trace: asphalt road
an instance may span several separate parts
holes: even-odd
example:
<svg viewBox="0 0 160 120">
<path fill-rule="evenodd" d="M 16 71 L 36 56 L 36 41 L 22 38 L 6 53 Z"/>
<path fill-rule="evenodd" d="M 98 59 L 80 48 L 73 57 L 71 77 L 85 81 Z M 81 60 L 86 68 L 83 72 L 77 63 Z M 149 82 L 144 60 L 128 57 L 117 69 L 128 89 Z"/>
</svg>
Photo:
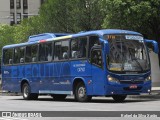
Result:
<svg viewBox="0 0 160 120">
<path fill-rule="evenodd" d="M 23 100 L 22 96 L 5 96 L 1 95 L 0 98 L 0 111 L 160 111 L 160 95 L 155 95 L 136 97 L 129 97 L 122 103 L 115 103 L 112 98 L 98 97 L 94 97 L 92 101 L 88 103 L 80 103 L 75 101 L 72 96 L 67 97 L 65 101 L 55 101 L 49 96 L 40 96 L 38 100 L 34 101 L 35 100 L 29 101 Z M 58 118 L 53 117 L 53 118 L 6 118 L 0 118 L 0 120 L 51 120 L 56 119 L 64 120 L 62 119 L 73 120 L 71 119 L 75 120 L 76 119 L 83 120 L 90 119 L 95 120 L 98 118 L 89 118 L 85 117 L 79 118 L 76 117 L 72 118 L 68 117 L 66 118 L 62 117 L 58 117 Z M 97 119 L 107 120 L 110 118 L 101 118 L 103 117 Z M 109 119 L 116 120 L 121 120 L 118 118 L 111 118 Z M 144 119 L 146 120 L 147 118 L 142 117 L 138 119 Z M 121 119 L 125 120 L 124 119 L 128 120 L 128 118 L 121 118 Z M 159 120 L 158 119 L 158 118 L 154 118 L 153 120 Z M 149 120 L 152 120 L 152 119 L 149 118 Z"/>
</svg>

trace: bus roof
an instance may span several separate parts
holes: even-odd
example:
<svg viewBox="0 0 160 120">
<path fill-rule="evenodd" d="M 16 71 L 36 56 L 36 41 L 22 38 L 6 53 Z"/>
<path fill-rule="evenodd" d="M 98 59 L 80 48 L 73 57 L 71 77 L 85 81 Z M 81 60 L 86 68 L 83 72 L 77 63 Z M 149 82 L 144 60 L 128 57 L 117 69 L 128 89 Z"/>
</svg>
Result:
<svg viewBox="0 0 160 120">
<path fill-rule="evenodd" d="M 44 40 L 57 37 L 66 36 L 70 34 L 62 33 L 44 33 L 42 34 L 41 34 L 29 36 L 28 42 L 35 42 L 40 40 Z"/>
<path fill-rule="evenodd" d="M 80 32 L 76 34 L 71 35 L 74 37 L 82 36 L 89 35 L 97 34 L 96 35 L 102 36 L 106 34 L 128 34 L 141 35 L 140 33 L 132 31 L 127 30 L 115 29 L 104 29 L 100 30 L 96 30 L 92 31 Z"/>
<path fill-rule="evenodd" d="M 36 35 L 30 36 L 28 42 L 24 43 L 15 44 L 9 45 L 4 46 L 3 49 L 9 48 L 22 46 L 34 44 L 40 41 L 41 40 L 51 41 L 56 40 L 71 38 L 85 36 L 93 35 L 97 35 L 101 37 L 106 34 L 128 34 L 141 35 L 140 33 L 132 31 L 127 30 L 113 29 L 105 29 L 101 30 L 96 30 L 92 31 L 80 32 L 75 34 L 59 33 L 45 33 Z"/>
</svg>

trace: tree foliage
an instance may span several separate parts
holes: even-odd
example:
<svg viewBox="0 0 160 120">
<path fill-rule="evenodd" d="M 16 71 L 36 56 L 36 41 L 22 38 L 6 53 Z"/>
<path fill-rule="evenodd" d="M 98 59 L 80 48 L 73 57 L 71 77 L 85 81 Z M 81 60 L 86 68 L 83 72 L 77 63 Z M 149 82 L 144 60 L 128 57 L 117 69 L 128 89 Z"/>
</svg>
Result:
<svg viewBox="0 0 160 120">
<path fill-rule="evenodd" d="M 89 30 L 94 29 L 100 29 L 103 21 L 104 15 L 102 11 L 101 10 L 100 1 L 94 0 L 47 0 L 47 1 L 42 7 L 40 10 L 40 15 L 43 19 L 43 23 L 45 24 L 45 30 L 51 32 L 76 32 Z M 50 14 L 47 14 L 48 13 Z"/>
<path fill-rule="evenodd" d="M 13 33 L 14 31 L 14 27 L 13 26 L 5 25 L 0 25 L 0 48 L 2 48 L 4 45 L 16 43 L 14 39 L 14 33 Z M 0 56 L 1 54 L 1 49 L 0 50 Z"/>
<path fill-rule="evenodd" d="M 25 19 L 23 20 L 20 25 L 15 26 L 15 30 L 14 39 L 18 42 L 25 42 L 27 41 L 29 36 L 32 35 L 44 32 L 42 28 L 43 28 L 43 25 L 41 21 L 41 17 L 39 16 L 33 16 L 35 17 L 31 17 L 27 19 Z"/>
<path fill-rule="evenodd" d="M 113 0 L 103 0 L 102 3 L 106 6 L 104 10 L 106 11 L 106 16 L 104 20 L 103 27 L 104 28 L 114 28 L 127 29 L 136 31 L 140 32 L 145 35 L 149 37 L 147 38 L 153 39 L 160 40 L 160 8 L 159 10 L 160 5 L 160 1 L 154 0 Z"/>
</svg>

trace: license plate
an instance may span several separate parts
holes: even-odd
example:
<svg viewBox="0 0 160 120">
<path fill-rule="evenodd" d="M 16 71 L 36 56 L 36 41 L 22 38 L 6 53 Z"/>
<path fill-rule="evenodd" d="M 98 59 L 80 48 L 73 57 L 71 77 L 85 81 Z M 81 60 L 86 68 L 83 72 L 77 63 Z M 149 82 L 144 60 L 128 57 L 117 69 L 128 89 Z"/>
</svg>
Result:
<svg viewBox="0 0 160 120">
<path fill-rule="evenodd" d="M 137 85 L 132 85 L 128 88 L 133 89 L 137 89 Z"/>
</svg>

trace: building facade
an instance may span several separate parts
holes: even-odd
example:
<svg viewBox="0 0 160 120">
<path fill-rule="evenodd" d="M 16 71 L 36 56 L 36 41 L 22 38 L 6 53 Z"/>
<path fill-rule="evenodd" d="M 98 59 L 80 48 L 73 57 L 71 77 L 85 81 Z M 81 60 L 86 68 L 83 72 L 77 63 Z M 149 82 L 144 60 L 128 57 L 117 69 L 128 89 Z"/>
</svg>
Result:
<svg viewBox="0 0 160 120">
<path fill-rule="evenodd" d="M 40 7 L 44 2 L 46 0 L 0 0 L 0 24 L 11 24 L 9 25 L 19 24 L 22 19 L 27 18 L 31 16 L 35 16 L 39 14 L 38 13 Z"/>
</svg>

